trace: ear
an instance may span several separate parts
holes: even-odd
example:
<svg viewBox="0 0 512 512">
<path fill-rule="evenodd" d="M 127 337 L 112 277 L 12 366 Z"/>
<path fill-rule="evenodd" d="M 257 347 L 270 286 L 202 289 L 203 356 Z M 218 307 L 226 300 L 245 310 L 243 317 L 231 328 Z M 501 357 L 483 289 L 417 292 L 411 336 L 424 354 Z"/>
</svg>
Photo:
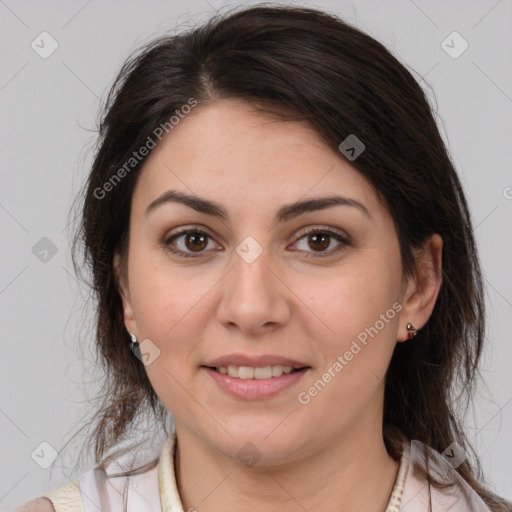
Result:
<svg viewBox="0 0 512 512">
<path fill-rule="evenodd" d="M 122 299 L 124 316 L 124 324 L 129 333 L 134 333 L 137 337 L 137 327 L 132 305 L 127 273 L 122 267 L 120 254 L 116 253 L 114 257 L 114 262 L 113 262 L 115 277 L 116 277 L 117 287 Z"/>
<path fill-rule="evenodd" d="M 402 298 L 402 304 L 403 308 L 400 314 L 401 321 L 398 333 L 398 341 L 404 341 L 408 340 L 407 324 L 411 323 L 417 330 L 421 329 L 427 322 L 431 315 L 437 299 L 442 282 L 442 254 L 443 240 L 439 234 L 433 234 L 427 238 L 419 249 L 414 250 L 417 270 L 413 276 L 409 277 L 405 286 L 405 292 Z"/>
</svg>

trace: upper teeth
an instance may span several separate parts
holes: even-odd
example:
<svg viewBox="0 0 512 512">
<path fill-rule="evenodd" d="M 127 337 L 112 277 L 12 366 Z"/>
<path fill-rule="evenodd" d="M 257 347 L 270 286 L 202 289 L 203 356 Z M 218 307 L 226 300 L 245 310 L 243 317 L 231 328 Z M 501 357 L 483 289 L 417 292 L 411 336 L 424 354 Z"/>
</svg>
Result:
<svg viewBox="0 0 512 512">
<path fill-rule="evenodd" d="M 293 368 L 289 366 L 283 366 L 279 365 L 262 367 L 235 366 L 231 365 L 227 367 L 217 367 L 216 370 L 223 374 L 242 379 L 265 379 L 273 377 L 279 377 L 284 373 L 288 373 L 292 372 Z"/>
</svg>

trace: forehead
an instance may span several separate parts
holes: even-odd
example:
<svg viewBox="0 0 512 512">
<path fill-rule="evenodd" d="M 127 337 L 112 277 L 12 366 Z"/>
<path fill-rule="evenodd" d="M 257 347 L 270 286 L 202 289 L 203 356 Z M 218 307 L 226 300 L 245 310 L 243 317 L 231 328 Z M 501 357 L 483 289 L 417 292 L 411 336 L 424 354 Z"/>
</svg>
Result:
<svg viewBox="0 0 512 512">
<path fill-rule="evenodd" d="M 370 208 L 379 208 L 377 196 L 367 180 L 336 151 L 329 147 L 307 123 L 302 121 L 283 121 L 255 111 L 251 105 L 237 100 L 223 100 L 204 107 L 198 107 L 178 123 L 146 159 L 136 188 L 134 200 L 147 204 L 168 188 L 211 198 L 227 204 L 236 204 L 246 210 L 253 205 L 259 211 L 267 204 L 280 204 L 304 198 L 336 193 L 346 195 L 365 203 Z"/>
</svg>

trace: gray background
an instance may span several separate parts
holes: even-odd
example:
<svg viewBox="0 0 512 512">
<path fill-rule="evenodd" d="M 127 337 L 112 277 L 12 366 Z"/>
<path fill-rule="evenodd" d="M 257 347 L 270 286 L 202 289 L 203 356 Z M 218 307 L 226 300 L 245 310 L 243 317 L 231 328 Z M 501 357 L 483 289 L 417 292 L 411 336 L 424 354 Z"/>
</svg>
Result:
<svg viewBox="0 0 512 512">
<path fill-rule="evenodd" d="M 218 0 L 158 1 L 0 1 L 0 43 L 3 50 L 0 71 L 1 146 L 2 184 L 0 191 L 0 220 L 3 240 L 0 279 L 1 336 L 2 340 L 0 402 L 0 508 L 7 509 L 77 477 L 72 468 L 82 438 L 72 438 L 90 409 L 87 400 L 98 389 L 91 368 L 95 359 L 90 343 L 94 334 L 90 304 L 86 303 L 86 290 L 75 280 L 70 259 L 70 207 L 91 162 L 91 147 L 99 106 L 126 56 L 142 43 L 166 31 L 184 28 L 208 18 L 216 9 L 243 4 Z M 438 104 L 438 121 L 468 195 L 487 288 L 488 308 L 488 341 L 482 365 L 483 384 L 479 386 L 475 404 L 467 418 L 467 427 L 490 481 L 500 494 L 512 500 L 512 378 L 510 373 L 512 317 L 512 244 L 510 227 L 512 218 L 512 180 L 510 151 L 512 130 L 512 4 L 511 0 L 451 1 L 325 1 L 294 3 L 328 9 L 344 17 L 386 45 L 398 58 L 434 89 L 435 99 L 423 81 L 430 98 Z M 455 30 L 470 44 L 457 59 L 448 55 L 440 44 Z M 46 30 L 60 46 L 45 60 L 30 46 Z M 51 449 L 40 443 L 48 442 L 60 455 L 48 470 L 37 465 L 51 460 Z M 49 242 L 40 239 L 47 237 L 58 251 L 53 256 Z M 453 42 L 456 51 L 462 42 Z"/>
</svg>

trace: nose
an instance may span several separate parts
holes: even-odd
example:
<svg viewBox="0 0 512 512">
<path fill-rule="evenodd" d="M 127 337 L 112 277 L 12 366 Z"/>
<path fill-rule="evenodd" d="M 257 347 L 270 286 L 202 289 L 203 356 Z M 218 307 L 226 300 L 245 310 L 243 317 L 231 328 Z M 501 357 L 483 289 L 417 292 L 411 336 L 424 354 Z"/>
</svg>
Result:
<svg viewBox="0 0 512 512">
<path fill-rule="evenodd" d="M 217 312 L 219 322 L 231 328 L 235 326 L 246 334 L 258 335 L 276 329 L 287 322 L 290 316 L 290 291 L 277 271 L 264 250 L 254 261 L 248 262 L 235 251 L 233 255 L 233 265 L 223 282 L 220 303 Z"/>
</svg>

